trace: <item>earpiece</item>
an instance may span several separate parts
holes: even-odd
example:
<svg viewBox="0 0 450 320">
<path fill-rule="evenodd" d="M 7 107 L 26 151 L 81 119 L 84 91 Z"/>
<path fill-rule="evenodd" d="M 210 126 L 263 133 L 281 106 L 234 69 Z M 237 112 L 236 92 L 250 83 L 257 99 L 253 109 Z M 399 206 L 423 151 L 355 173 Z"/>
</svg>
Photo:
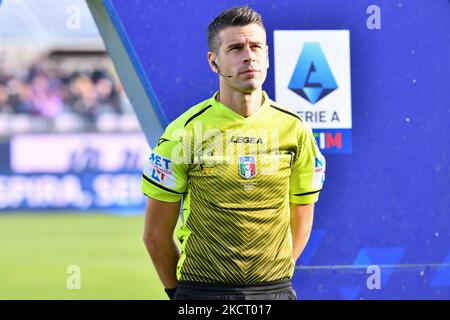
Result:
<svg viewBox="0 0 450 320">
<path fill-rule="evenodd" d="M 217 61 L 212 61 L 211 64 L 216 68 L 219 75 L 223 77 L 230 78 L 234 76 L 231 75 L 225 75 L 221 73 L 219 68 L 216 62 Z"/>
</svg>

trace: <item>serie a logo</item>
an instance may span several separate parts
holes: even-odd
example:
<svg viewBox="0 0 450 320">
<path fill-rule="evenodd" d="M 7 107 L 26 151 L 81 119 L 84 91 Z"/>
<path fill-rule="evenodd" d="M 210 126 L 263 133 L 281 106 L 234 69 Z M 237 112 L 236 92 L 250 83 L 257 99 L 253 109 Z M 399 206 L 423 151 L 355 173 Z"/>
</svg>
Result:
<svg viewBox="0 0 450 320">
<path fill-rule="evenodd" d="M 321 48 L 319 43 L 315 42 L 306 42 L 304 45 L 289 83 L 288 88 L 308 101 L 313 105 L 329 94 L 338 88 L 337 84 Z"/>
</svg>

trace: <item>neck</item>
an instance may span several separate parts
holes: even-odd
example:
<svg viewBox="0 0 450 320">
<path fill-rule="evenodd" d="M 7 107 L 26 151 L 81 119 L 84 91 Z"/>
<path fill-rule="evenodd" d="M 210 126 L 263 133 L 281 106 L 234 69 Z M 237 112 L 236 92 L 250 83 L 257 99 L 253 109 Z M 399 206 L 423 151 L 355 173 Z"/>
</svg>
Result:
<svg viewBox="0 0 450 320">
<path fill-rule="evenodd" d="M 257 89 L 251 93 L 243 93 L 236 91 L 229 91 L 225 89 L 221 88 L 217 97 L 217 100 L 230 109 L 244 117 L 248 117 L 254 114 L 263 103 L 262 88 Z"/>
</svg>

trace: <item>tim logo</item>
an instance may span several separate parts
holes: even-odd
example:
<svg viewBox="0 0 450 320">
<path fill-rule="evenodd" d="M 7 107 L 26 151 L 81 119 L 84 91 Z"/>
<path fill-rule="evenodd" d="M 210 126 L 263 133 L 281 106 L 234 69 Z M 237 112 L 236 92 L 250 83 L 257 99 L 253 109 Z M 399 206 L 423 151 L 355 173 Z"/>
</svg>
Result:
<svg viewBox="0 0 450 320">
<path fill-rule="evenodd" d="M 293 74 L 289 83 L 288 88 L 308 101 L 313 105 L 329 94 L 338 88 L 337 84 L 321 48 L 319 43 L 315 42 L 306 42 L 303 47 Z"/>
<path fill-rule="evenodd" d="M 328 153 L 351 153 L 351 129 L 330 129 L 320 130 L 315 130 L 313 134 L 319 147 L 321 151 Z"/>
</svg>

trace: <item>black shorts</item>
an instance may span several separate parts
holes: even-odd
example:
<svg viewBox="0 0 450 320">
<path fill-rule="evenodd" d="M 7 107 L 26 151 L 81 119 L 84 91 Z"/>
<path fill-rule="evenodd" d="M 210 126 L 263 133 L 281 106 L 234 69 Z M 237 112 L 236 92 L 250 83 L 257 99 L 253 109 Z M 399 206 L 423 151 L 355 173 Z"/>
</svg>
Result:
<svg viewBox="0 0 450 320">
<path fill-rule="evenodd" d="M 174 300 L 297 300 L 296 291 L 292 288 L 292 284 L 290 280 L 285 281 L 238 286 L 220 286 L 209 284 L 182 282 L 178 283 L 178 288 L 175 295 Z"/>
</svg>

